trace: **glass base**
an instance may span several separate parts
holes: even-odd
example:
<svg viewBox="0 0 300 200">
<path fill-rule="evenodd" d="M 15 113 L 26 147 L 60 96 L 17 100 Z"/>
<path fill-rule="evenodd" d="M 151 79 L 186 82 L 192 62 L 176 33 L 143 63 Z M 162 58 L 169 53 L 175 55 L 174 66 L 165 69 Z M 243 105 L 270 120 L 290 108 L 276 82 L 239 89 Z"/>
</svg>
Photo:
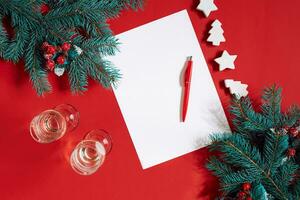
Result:
<svg viewBox="0 0 300 200">
<path fill-rule="evenodd" d="M 112 147 L 112 140 L 110 135 L 105 130 L 101 129 L 97 129 L 89 132 L 87 134 L 84 138 L 84 140 L 94 140 L 101 143 L 104 147 L 106 152 L 106 155 L 111 151 Z"/>
<path fill-rule="evenodd" d="M 56 106 L 54 109 L 59 112 L 63 115 L 67 123 L 68 131 L 72 131 L 73 130 L 78 126 L 79 122 L 79 113 L 76 108 L 69 104 L 63 104 Z"/>
</svg>

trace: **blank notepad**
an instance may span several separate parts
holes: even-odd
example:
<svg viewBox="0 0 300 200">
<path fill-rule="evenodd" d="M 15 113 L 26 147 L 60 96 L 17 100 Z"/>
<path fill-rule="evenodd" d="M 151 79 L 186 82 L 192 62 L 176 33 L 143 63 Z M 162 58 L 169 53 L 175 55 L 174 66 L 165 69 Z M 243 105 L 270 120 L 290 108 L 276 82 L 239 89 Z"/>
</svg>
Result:
<svg viewBox="0 0 300 200">
<path fill-rule="evenodd" d="M 209 135 L 216 132 L 226 132 L 230 131 L 222 106 L 209 71 L 189 17 L 187 11 L 185 10 L 179 12 L 123 33 L 117 36 L 121 43 L 120 53 L 110 59 L 120 69 L 123 76 L 117 89 L 114 89 L 115 94 L 142 166 L 145 169 L 195 150 L 205 146 L 209 143 Z M 193 73 L 190 94 L 189 106 L 185 124 L 180 121 L 182 90 L 180 79 L 187 56 L 193 56 Z"/>
</svg>

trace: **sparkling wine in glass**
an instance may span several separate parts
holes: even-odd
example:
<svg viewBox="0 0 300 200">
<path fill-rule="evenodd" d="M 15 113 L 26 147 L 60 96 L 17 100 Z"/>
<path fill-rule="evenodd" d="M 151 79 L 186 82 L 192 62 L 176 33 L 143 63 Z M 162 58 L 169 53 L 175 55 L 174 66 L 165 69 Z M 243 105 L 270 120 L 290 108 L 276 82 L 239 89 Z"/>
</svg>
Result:
<svg viewBox="0 0 300 200">
<path fill-rule="evenodd" d="M 30 125 L 30 134 L 34 140 L 40 143 L 50 143 L 59 139 L 68 131 L 74 130 L 77 126 L 79 122 L 79 113 L 72 105 L 66 104 L 61 104 L 52 109 L 47 110 L 34 117 Z"/>
<path fill-rule="evenodd" d="M 90 175 L 96 172 L 103 163 L 107 155 L 110 151 L 112 147 L 112 142 L 111 138 L 107 132 L 103 130 L 91 130 L 84 138 L 75 148 L 72 153 L 70 157 L 70 163 L 75 172 L 76 172 L 81 175 Z"/>
</svg>

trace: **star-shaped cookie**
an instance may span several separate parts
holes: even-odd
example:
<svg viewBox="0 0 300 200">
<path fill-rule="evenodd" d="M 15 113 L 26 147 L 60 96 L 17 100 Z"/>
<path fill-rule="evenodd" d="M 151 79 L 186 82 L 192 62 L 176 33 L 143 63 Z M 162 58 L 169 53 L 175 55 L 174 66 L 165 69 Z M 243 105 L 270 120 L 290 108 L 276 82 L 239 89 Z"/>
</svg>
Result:
<svg viewBox="0 0 300 200">
<path fill-rule="evenodd" d="M 238 55 L 231 55 L 225 50 L 224 50 L 221 57 L 216 58 L 215 61 L 216 62 L 219 64 L 219 70 L 222 71 L 227 68 L 231 69 L 235 69 L 234 61 L 236 60 L 237 56 Z"/>
<path fill-rule="evenodd" d="M 214 0 L 200 0 L 200 4 L 198 5 L 197 10 L 199 10 L 203 12 L 206 17 L 208 17 L 212 11 L 216 11 L 218 9 L 216 5 L 214 4 Z"/>
</svg>

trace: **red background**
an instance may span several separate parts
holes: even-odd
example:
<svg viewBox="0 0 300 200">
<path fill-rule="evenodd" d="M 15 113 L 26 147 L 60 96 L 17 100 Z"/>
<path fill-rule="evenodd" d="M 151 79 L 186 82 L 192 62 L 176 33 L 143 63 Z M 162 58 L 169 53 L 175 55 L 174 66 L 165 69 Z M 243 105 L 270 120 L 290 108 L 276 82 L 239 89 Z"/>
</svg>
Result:
<svg viewBox="0 0 300 200">
<path fill-rule="evenodd" d="M 216 179 L 205 169 L 204 164 L 208 156 L 207 149 L 202 149 L 146 170 L 142 169 L 113 93 L 90 81 L 89 91 L 82 95 L 71 95 L 68 88 L 67 77 L 58 78 L 51 74 L 50 80 L 53 85 L 53 93 L 48 95 L 44 98 L 37 97 L 29 81 L 28 75 L 24 73 L 23 65 L 15 65 L 1 61 L 0 72 L 0 113 L 0 198 L 4 200 L 9 199 L 22 200 L 59 199 L 85 199 L 92 200 L 96 199 L 115 200 L 125 199 L 162 200 L 167 200 L 213 199 L 218 189 Z M 300 1 L 296 0 L 285 1 L 279 0 L 215 0 L 219 10 L 211 14 L 209 18 L 204 18 L 202 14 L 195 9 L 199 0 L 148 0 L 142 12 L 125 11 L 120 18 L 110 22 L 112 28 L 116 34 L 184 9 L 188 9 L 189 13 L 221 99 L 226 110 L 228 106 L 229 96 L 221 83 L 224 78 L 233 78 L 249 84 L 250 96 L 258 103 L 260 94 L 263 87 L 276 83 L 283 87 L 283 109 L 291 104 L 300 102 L 298 78 L 300 58 L 300 28 L 299 24 L 300 14 Z M 33 116 L 41 111 L 59 104 L 67 102 L 77 107 L 81 114 L 80 126 L 73 132 L 68 134 L 60 140 L 54 143 L 46 145 L 35 143 L 29 135 L 28 127 Z M 70 151 L 86 132 L 95 128 L 103 128 L 110 132 L 114 141 L 113 150 L 103 166 L 96 174 L 86 177 L 75 174 L 68 164 L 68 155 Z M 227 42 L 218 47 L 211 46 L 205 42 L 210 23 L 217 18 L 222 22 Z M 213 60 L 224 48 L 233 54 L 237 54 L 236 69 L 218 72 Z"/>
</svg>

